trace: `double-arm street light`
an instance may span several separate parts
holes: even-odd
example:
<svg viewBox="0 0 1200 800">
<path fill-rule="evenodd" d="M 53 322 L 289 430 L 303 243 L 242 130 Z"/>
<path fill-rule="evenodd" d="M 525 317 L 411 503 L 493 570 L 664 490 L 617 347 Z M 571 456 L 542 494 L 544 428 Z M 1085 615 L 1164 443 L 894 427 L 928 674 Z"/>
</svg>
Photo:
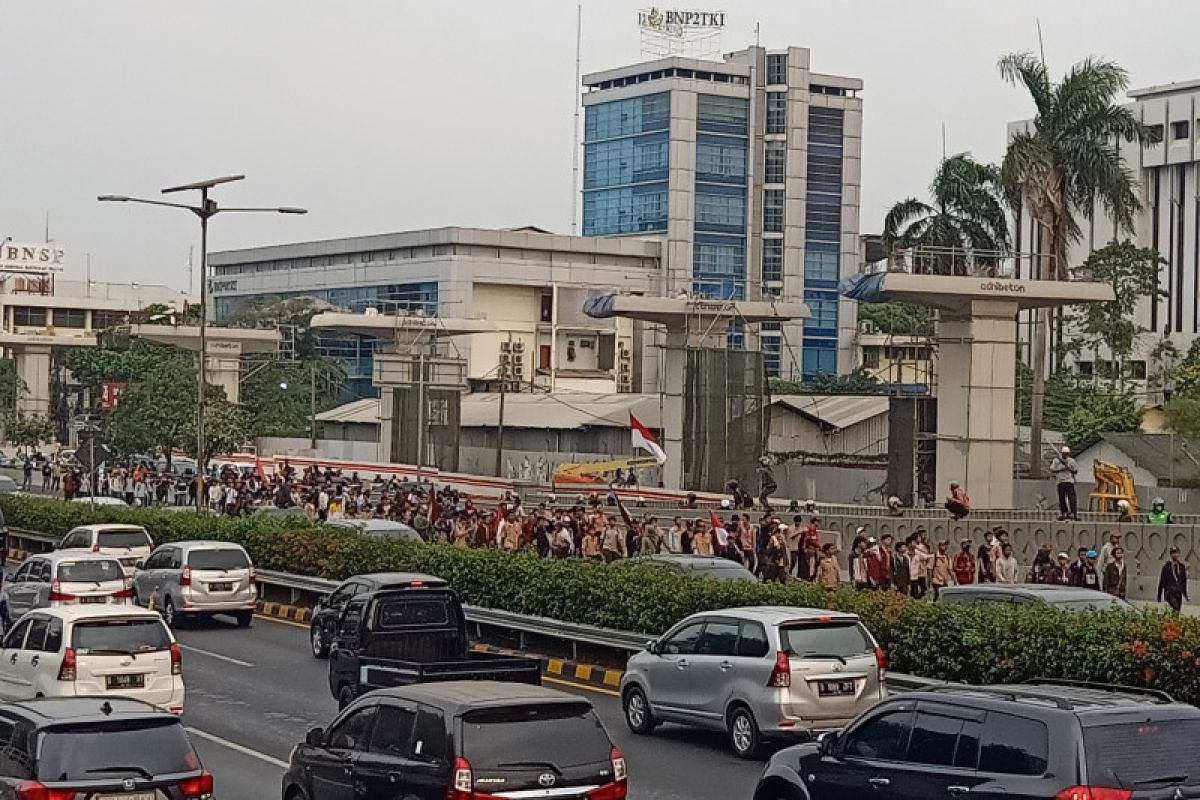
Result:
<svg viewBox="0 0 1200 800">
<path fill-rule="evenodd" d="M 291 207 L 220 207 L 215 200 L 209 198 L 209 190 L 218 185 L 243 180 L 244 174 L 211 179 L 163 189 L 162 194 L 168 194 L 185 191 L 200 191 L 200 204 L 195 206 L 186 204 L 118 195 L 101 195 L 97 199 L 102 202 L 127 202 L 183 209 L 194 213 L 200 220 L 201 225 L 199 355 L 199 377 L 197 391 L 196 433 L 197 449 L 197 505 L 203 505 L 206 468 L 204 426 L 205 389 L 207 381 L 207 303 L 208 287 L 207 264 L 207 236 L 209 219 L 218 214 L 231 212 L 256 213 L 305 214 L 307 209 Z"/>
</svg>

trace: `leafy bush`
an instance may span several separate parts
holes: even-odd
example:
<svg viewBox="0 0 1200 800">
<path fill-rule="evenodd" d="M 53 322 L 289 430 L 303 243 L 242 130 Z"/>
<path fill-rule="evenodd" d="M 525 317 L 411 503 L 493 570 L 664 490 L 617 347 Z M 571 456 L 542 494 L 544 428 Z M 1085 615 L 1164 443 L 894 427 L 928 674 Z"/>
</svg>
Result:
<svg viewBox="0 0 1200 800">
<path fill-rule="evenodd" d="M 118 521 L 145 525 L 157 543 L 190 539 L 218 539 L 243 544 L 261 568 L 339 579 L 369 571 L 408 570 L 433 574 L 448 580 L 470 604 L 655 635 L 694 612 L 748 605 L 784 605 L 820 607 L 857 613 L 890 653 L 893 669 L 935 678 L 971 682 L 1016 682 L 1039 676 L 1158 687 L 1188 702 L 1200 702 L 1200 619 L 1174 617 L 1164 613 L 1068 612 L 1048 608 L 947 605 L 911 600 L 894 593 L 832 590 L 808 583 L 770 584 L 720 583 L 634 563 L 607 565 L 572 560 L 556 561 L 492 550 L 471 550 L 447 546 L 422 546 L 365 537 L 340 529 L 315 527 L 280 517 L 225 518 L 0 496 L 0 505 L 10 526 L 61 535 L 80 523 Z"/>
</svg>

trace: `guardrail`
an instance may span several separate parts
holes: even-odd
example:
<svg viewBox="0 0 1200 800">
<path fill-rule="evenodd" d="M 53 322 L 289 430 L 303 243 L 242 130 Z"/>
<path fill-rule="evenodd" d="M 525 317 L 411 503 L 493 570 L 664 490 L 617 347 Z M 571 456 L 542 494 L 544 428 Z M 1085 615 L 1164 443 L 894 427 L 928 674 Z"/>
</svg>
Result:
<svg viewBox="0 0 1200 800">
<path fill-rule="evenodd" d="M 617 630 L 495 609 L 464 605 L 465 618 L 475 627 L 476 638 L 482 638 L 487 631 L 501 632 L 513 639 L 516 648 L 525 649 L 528 642 L 553 642 L 569 651 L 572 660 L 579 660 L 580 650 L 606 651 L 612 661 L 623 664 L 628 654 L 639 651 L 655 636 L 650 634 Z M 341 582 L 329 579 L 260 569 L 256 573 L 261 595 L 266 599 L 304 607 L 312 607 L 320 597 L 331 593 Z M 9 548 L 30 553 L 46 552 L 54 549 L 61 537 L 41 532 L 9 528 Z M 896 691 L 914 691 L 946 682 L 907 674 L 888 672 L 887 679 L 889 689 Z"/>
</svg>

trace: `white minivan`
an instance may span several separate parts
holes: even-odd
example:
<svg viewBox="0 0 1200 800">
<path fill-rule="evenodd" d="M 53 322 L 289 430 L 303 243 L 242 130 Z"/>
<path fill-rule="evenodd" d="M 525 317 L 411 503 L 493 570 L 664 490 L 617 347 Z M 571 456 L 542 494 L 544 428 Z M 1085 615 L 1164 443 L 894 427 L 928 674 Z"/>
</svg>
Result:
<svg viewBox="0 0 1200 800">
<path fill-rule="evenodd" d="M 159 614 L 132 606 L 81 605 L 39 609 L 27 613 L 0 639 L 0 700 L 11 701 L 41 697 L 116 696 L 139 699 L 179 715 L 183 711 L 185 690 L 181 670 L 181 650 Z"/>
<path fill-rule="evenodd" d="M 135 572 L 137 563 L 148 557 L 153 547 L 153 542 L 146 529 L 140 526 L 122 523 L 103 523 L 79 526 L 73 529 L 62 539 L 58 546 L 57 550 L 85 550 L 114 557 L 120 561 L 126 573 L 130 575 Z"/>
</svg>

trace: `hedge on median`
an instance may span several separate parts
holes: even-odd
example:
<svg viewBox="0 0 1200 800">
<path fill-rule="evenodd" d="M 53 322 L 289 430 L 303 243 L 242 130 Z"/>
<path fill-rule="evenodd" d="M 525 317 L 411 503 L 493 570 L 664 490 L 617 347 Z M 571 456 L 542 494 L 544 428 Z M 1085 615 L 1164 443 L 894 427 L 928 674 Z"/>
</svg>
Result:
<svg viewBox="0 0 1200 800">
<path fill-rule="evenodd" d="M 261 568 L 338 579 L 365 572 L 407 570 L 434 574 L 451 582 L 467 603 L 629 631 L 659 634 L 690 613 L 744 605 L 785 605 L 819 607 L 857 613 L 889 652 L 894 670 L 935 678 L 980 683 L 1015 682 L 1040 676 L 1154 687 L 1190 702 L 1200 702 L 1200 618 L 1176 618 L 1165 613 L 1069 612 L 1047 608 L 944 605 L 911 600 L 894 593 L 833 590 L 807 583 L 771 584 L 720 583 L 631 563 L 607 565 L 571 560 L 547 560 L 521 554 L 440 546 L 421 546 L 363 537 L 346 530 L 303 525 L 300 521 L 270 516 L 234 518 L 82 504 L 7 495 L 0 502 L 9 526 L 61 535 L 77 525 L 92 522 L 126 522 L 144 525 L 157 543 L 190 539 L 215 539 L 241 543 Z"/>
</svg>

